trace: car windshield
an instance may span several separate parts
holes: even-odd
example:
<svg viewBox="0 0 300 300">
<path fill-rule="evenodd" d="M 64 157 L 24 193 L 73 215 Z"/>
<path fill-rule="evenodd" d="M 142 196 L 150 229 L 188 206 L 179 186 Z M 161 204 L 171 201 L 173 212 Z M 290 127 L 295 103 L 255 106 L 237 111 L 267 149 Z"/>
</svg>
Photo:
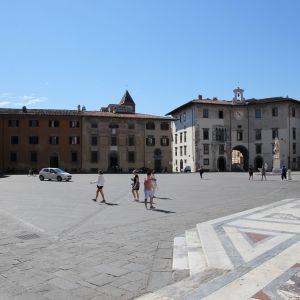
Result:
<svg viewBox="0 0 300 300">
<path fill-rule="evenodd" d="M 63 173 L 66 172 L 58 168 L 54 168 L 56 169 L 53 169 L 55 173 Z"/>
</svg>

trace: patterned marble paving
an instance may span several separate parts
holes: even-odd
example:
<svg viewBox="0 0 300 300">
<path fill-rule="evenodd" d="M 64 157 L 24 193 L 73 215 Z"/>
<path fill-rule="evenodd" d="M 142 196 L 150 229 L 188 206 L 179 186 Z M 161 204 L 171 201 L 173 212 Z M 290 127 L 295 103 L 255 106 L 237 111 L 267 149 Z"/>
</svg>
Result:
<svg viewBox="0 0 300 300">
<path fill-rule="evenodd" d="M 183 299 L 227 299 L 231 300 L 252 299 L 260 300 L 279 299 L 287 299 L 300 300 L 300 199 L 287 199 L 267 206 L 199 224 L 197 226 L 208 267 L 216 267 L 215 261 L 232 271 L 222 277 L 200 286 Z"/>
</svg>

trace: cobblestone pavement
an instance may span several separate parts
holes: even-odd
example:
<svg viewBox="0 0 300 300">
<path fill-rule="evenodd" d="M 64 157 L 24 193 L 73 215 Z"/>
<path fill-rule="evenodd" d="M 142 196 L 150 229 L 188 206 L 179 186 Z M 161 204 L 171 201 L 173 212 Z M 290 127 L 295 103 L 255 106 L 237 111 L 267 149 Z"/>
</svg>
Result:
<svg viewBox="0 0 300 300">
<path fill-rule="evenodd" d="M 201 181 L 198 174 L 157 174 L 158 187 L 155 211 L 146 210 L 143 204 L 133 202 L 130 189 L 130 175 L 105 175 L 106 183 L 104 190 L 108 203 L 100 205 L 90 200 L 94 197 L 95 186 L 88 183 L 95 179 L 95 175 L 74 175 L 73 182 L 41 182 L 36 178 L 19 175 L 0 178 L 0 299 L 133 299 L 138 296 L 158 289 L 186 277 L 188 274 L 172 272 L 172 248 L 173 238 L 197 223 L 223 216 L 280 200 L 299 196 L 300 173 L 293 174 L 293 181 L 281 181 L 279 176 L 269 176 L 267 181 L 260 181 L 257 175 L 254 181 L 248 181 L 247 173 L 207 173 Z"/>
</svg>

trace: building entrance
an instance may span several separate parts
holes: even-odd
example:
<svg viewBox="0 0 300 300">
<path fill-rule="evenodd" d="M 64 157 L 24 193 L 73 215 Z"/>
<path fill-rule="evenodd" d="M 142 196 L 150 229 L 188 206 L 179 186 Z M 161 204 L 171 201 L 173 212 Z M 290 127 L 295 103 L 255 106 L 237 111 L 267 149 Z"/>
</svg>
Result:
<svg viewBox="0 0 300 300">
<path fill-rule="evenodd" d="M 226 161 L 225 157 L 221 156 L 218 158 L 217 165 L 217 167 L 220 172 L 222 172 L 226 171 Z"/>
<path fill-rule="evenodd" d="M 50 167 L 54 168 L 58 168 L 59 166 L 59 160 L 57 155 L 56 154 L 52 154 L 49 158 L 49 161 Z"/>
<path fill-rule="evenodd" d="M 248 157 L 248 151 L 244 146 L 238 145 L 232 149 L 232 171 L 248 171 L 249 164 Z"/>
</svg>

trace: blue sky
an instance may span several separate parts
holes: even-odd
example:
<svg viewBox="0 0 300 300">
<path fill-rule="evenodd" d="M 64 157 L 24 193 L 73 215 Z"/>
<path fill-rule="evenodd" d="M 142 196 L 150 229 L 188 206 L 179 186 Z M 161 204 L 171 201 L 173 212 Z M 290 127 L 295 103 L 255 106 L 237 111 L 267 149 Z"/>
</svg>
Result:
<svg viewBox="0 0 300 300">
<path fill-rule="evenodd" d="M 118 103 L 127 88 L 136 103 L 137 112 L 162 115 L 201 94 L 205 97 L 229 100 L 233 97 L 232 90 L 239 85 L 244 88 L 246 98 L 258 98 L 287 95 L 300 100 L 299 68 L 300 39 L 299 28 L 300 1 L 296 0 L 109 0 L 25 0 L 1 0 L 0 8 L 0 107 L 56 108 L 75 109 L 78 104 L 86 106 L 87 110 L 96 110 L 111 103 Z"/>
</svg>

